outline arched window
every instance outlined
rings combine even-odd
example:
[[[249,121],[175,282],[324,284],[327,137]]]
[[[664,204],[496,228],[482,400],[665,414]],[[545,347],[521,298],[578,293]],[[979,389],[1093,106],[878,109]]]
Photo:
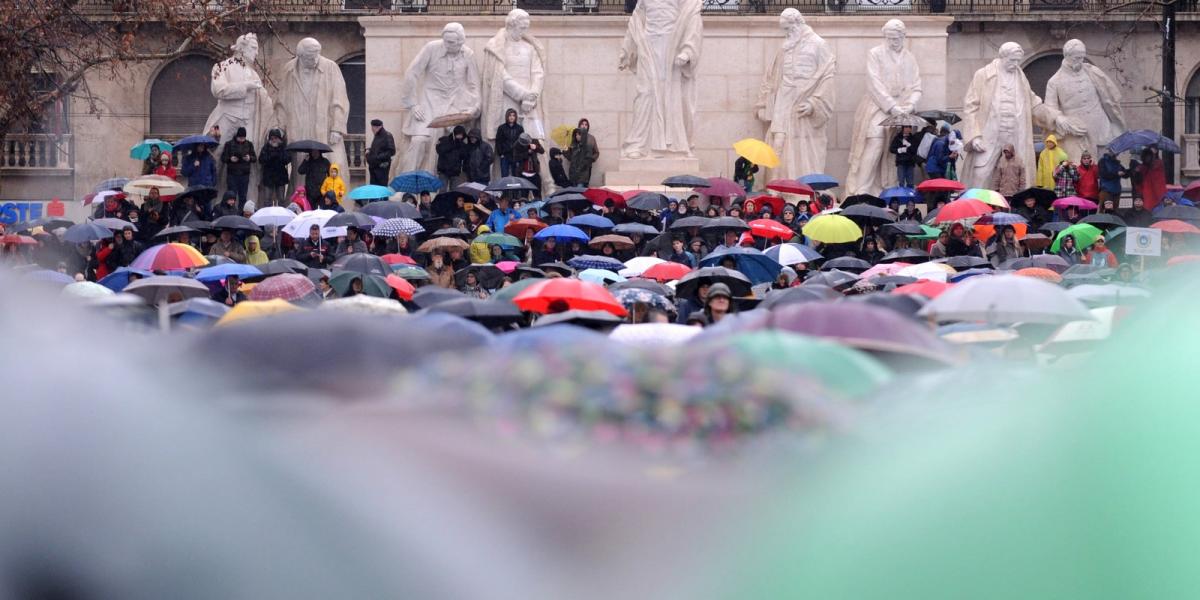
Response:
[[[359,54],[346,59],[339,64],[346,85],[347,93],[350,105],[347,134],[365,134],[366,129],[365,100],[365,55]]]
[[[1195,134],[1200,133],[1200,70],[1198,70],[1191,78],[1185,90],[1185,132],[1189,134]]]
[[[1064,56],[1060,53],[1055,53],[1042,56],[1032,61],[1022,68],[1030,84],[1032,91],[1040,97],[1044,98],[1048,81],[1060,68]]]
[[[210,90],[212,68],[216,61],[206,55],[192,54],[174,60],[160,71],[151,86],[149,111],[150,115],[150,134],[157,137],[169,136],[176,137],[203,133],[203,127],[217,103]]]

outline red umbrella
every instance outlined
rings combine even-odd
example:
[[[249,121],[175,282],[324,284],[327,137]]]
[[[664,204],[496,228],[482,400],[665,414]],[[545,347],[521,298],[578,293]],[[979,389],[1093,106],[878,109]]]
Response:
[[[787,193],[800,194],[815,197],[816,193],[814,189],[808,185],[791,179],[778,179],[770,181],[765,185],[766,189]]]
[[[8,234],[0,238],[0,243],[7,245],[35,245],[39,243],[37,240],[32,237],[28,236],[13,234]]]
[[[759,219],[748,222],[751,234],[757,237],[772,239],[786,240],[791,238],[795,235],[793,231],[785,225],[777,221],[770,219]]]
[[[1170,258],[1167,262],[1167,266],[1173,266],[1192,263],[1200,263],[1200,255],[1181,255]]]
[[[719,197],[725,199],[732,197],[744,197],[746,194],[743,187],[730,179],[722,177],[712,177],[707,179],[710,184],[709,188],[696,188],[694,191],[699,194],[711,197]]]
[[[291,273],[285,273],[266,278],[252,289],[249,295],[249,299],[259,301],[269,300],[277,298],[289,301],[296,301],[316,293],[315,285],[306,275]]]
[[[411,301],[416,288],[411,285],[408,281],[394,274],[388,274],[385,279],[388,285],[405,301]]]
[[[415,260],[410,257],[400,254],[396,254],[385,254],[380,257],[386,264],[391,265],[399,264],[416,265]]]
[[[1179,220],[1171,219],[1156,222],[1150,225],[1150,227],[1158,229],[1168,233],[1185,234],[1200,234],[1200,229],[1189,223]]]
[[[1184,188],[1183,197],[1195,201],[1200,201],[1200,179],[1192,182]]]
[[[570,310],[596,310],[608,312],[620,317],[626,316],[626,311],[607,289],[597,284],[575,279],[557,278],[539,282],[528,287],[513,298],[513,303],[523,311],[545,314]]]
[[[744,210],[747,215],[752,215],[761,211],[763,206],[770,206],[772,210],[772,215],[781,215],[785,203],[784,199],[780,197],[766,194],[762,194],[748,198],[744,205]]]
[[[661,282],[666,282],[676,280],[691,272],[691,268],[684,264],[672,262],[664,262],[652,266],[641,274],[642,278],[655,280]]]
[[[511,235],[520,240],[525,240],[527,234],[531,231],[535,233],[547,227],[547,224],[539,220],[530,218],[520,218],[507,223],[504,229],[504,233]]]
[[[620,193],[606,188],[589,188],[582,194],[587,198],[596,206],[603,206],[606,200],[611,200],[616,206],[621,207],[626,206],[626,197]]]
[[[963,191],[966,189],[965,185],[958,181],[950,180],[942,178],[936,178],[924,181],[917,185],[916,190],[922,192],[950,192]]]
[[[935,221],[937,223],[944,223],[976,218],[994,211],[993,207],[981,201],[973,199],[959,199],[951,202],[942,207],[938,212]]]
[[[932,299],[937,297],[953,286],[954,284],[930,280],[921,280],[914,283],[903,285],[892,290],[891,294],[899,294],[920,295]]]

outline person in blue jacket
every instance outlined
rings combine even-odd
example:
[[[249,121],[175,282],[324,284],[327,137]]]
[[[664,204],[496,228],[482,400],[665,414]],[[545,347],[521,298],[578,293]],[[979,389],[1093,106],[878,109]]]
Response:
[[[949,148],[951,131],[949,125],[943,125],[939,132],[939,136],[932,144],[929,149],[926,159],[925,168],[928,178],[941,178],[945,177],[950,152]]]
[[[215,187],[217,179],[216,163],[208,145],[200,145],[181,161],[182,175],[188,178],[188,186],[206,186]]]

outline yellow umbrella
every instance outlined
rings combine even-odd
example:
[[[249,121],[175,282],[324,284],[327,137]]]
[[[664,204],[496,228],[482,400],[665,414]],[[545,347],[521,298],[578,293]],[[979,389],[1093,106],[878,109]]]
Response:
[[[571,140],[572,133],[574,128],[569,125],[559,125],[552,130],[550,134],[551,140],[560,148],[564,149],[569,147]]]
[[[304,310],[280,298],[275,298],[267,301],[254,301],[248,300],[240,302],[220,318],[216,325],[222,326],[241,321],[254,319],[276,314],[299,311]]]
[[[769,168],[774,168],[779,166],[779,158],[773,149],[766,143],[760,140],[752,138],[745,138],[733,144],[733,148],[738,155],[757,165]]]
[[[823,214],[811,219],[802,229],[803,234],[810,239],[820,242],[831,244],[852,242],[862,238],[862,231],[856,223],[848,218],[835,214]]]

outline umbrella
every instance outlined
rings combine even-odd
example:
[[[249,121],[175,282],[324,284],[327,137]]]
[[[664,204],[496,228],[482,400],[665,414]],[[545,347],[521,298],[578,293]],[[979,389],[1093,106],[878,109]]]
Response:
[[[678,230],[694,228],[702,228],[708,225],[713,220],[706,217],[696,216],[689,216],[674,221],[669,228],[672,230]]]
[[[956,285],[925,306],[918,314],[941,321],[981,321],[990,324],[1007,324],[1026,323],[1059,324],[1077,320],[1091,320],[1091,316],[1086,307],[1059,287],[1036,278],[1013,275],[999,275],[992,277],[975,277]]]
[[[216,323],[216,327],[223,327],[242,322],[264,318],[269,316],[302,311],[302,309],[282,299],[277,298],[263,301],[251,300],[240,302],[222,316]]]
[[[179,152],[194,146],[219,146],[218,140],[206,135],[192,135],[179,140],[175,145],[175,151]]]
[[[741,247],[732,247],[713,252],[700,261],[700,267],[709,267],[720,266],[725,260],[733,260],[735,264],[735,269],[743,274],[754,284],[767,283],[775,280],[783,266],[756,249]]]
[[[569,148],[572,135],[576,127],[566,124],[556,126],[550,133],[549,138],[560,148]]]
[[[628,279],[628,280],[611,284],[607,287],[613,294],[624,289],[644,289],[655,293],[667,298],[671,298],[675,296],[675,292],[669,287],[658,282],[647,279]]]
[[[385,281],[395,292],[400,298],[406,301],[411,301],[415,292],[416,288],[405,279],[394,274],[390,274],[385,277]]]
[[[522,314],[514,305],[509,302],[462,297],[440,302],[429,307],[426,311],[446,313],[479,323],[487,328],[500,327],[522,320]]]
[[[808,185],[795,180],[785,179],[776,179],[768,182],[765,186],[765,189],[786,193],[806,195],[815,197],[816,193],[814,189]]]
[[[856,241],[862,237],[862,232],[858,225],[850,219],[836,214],[826,214],[816,216],[808,221],[802,229],[803,234],[810,239],[819,242],[828,244],[845,243]]]
[[[1171,219],[1187,221],[1200,221],[1200,209],[1194,207],[1178,205],[1159,207],[1152,213],[1152,217],[1157,220],[1164,220]]]
[[[901,186],[895,186],[884,189],[881,193],[879,197],[887,201],[893,200],[903,202],[910,200],[914,200],[918,197],[917,193],[913,188]]]
[[[477,196],[470,195],[456,190],[438,193],[431,202],[430,206],[430,210],[433,215],[445,217],[452,217],[461,210],[458,203],[461,201],[463,205],[475,203]]]
[[[748,225],[753,236],[770,239],[785,240],[790,239],[796,235],[789,227],[777,221],[770,219],[759,219],[748,222]]]
[[[277,298],[291,302],[295,302],[312,299],[318,296],[314,283],[305,275],[297,273],[284,273],[271,276],[256,284],[248,295],[250,300],[263,301]]]
[[[841,209],[845,210],[847,208],[861,204],[866,204],[881,208],[885,208],[887,204],[885,200],[876,196],[868,194],[856,194],[847,197],[841,204]]]
[[[578,227],[587,227],[597,229],[612,229],[615,225],[610,219],[594,213],[586,213],[571,218],[566,221],[567,224]]]
[[[1071,226],[1071,223],[1066,221],[1051,221],[1043,224],[1038,230],[1052,234],[1056,234],[1070,226]]]
[[[939,210],[935,219],[935,223],[966,222],[972,222],[982,216],[994,212],[992,206],[976,199],[960,199],[948,203]]]
[[[626,206],[626,199],[621,193],[605,188],[589,188],[582,194],[587,198],[596,206],[605,206],[607,202],[612,202],[614,206],[621,207]]]
[[[409,218],[394,218],[387,219],[375,225],[371,230],[371,235],[382,237],[396,237],[403,234],[410,235],[415,235],[425,232],[424,228],[414,220]]]
[[[884,263],[904,262],[907,263],[919,263],[929,260],[929,254],[922,250],[914,248],[905,248],[887,253],[879,262]]]
[[[105,239],[112,236],[112,230],[94,223],[81,223],[69,227],[65,233],[63,239],[68,242],[75,244],[80,244]]]
[[[641,192],[625,201],[628,207],[638,210],[652,211],[666,209],[670,200],[668,197],[662,194],[654,192]]]
[[[36,270],[25,271],[21,273],[21,278],[46,284],[54,284],[64,286],[75,282],[74,278],[66,273],[62,273],[45,269],[34,269]]]
[[[945,282],[930,280],[919,280],[916,282],[900,286],[891,291],[892,294],[909,294],[920,295],[930,299],[936,298],[954,286],[955,284]]]
[[[841,297],[840,293],[827,286],[814,284],[783,289],[772,289],[767,292],[763,301],[759,304],[759,308],[770,310],[787,305],[808,302],[819,302]]]
[[[646,279],[650,279],[661,282],[673,281],[680,279],[693,271],[689,266],[678,263],[670,262],[664,262],[646,269],[640,276]]]
[[[1159,229],[1167,233],[1184,234],[1200,234],[1200,229],[1190,223],[1174,219],[1157,221],[1149,226],[1152,228]]]
[[[706,188],[711,185],[708,179],[692,175],[676,175],[668,177],[662,181],[661,185],[668,187],[685,188]]]
[[[592,311],[596,310],[605,311],[619,317],[625,317],[626,311],[607,289],[599,285],[574,279],[560,278],[540,280],[512,298],[514,303],[520,310],[542,314],[572,310]]]
[[[1136,303],[1148,299],[1151,295],[1148,290],[1138,287],[1126,285],[1112,284],[1099,285],[1093,284],[1084,284],[1070,288],[1067,293],[1072,297],[1090,306],[1115,306]]]
[[[510,176],[496,179],[490,182],[486,187],[486,191],[508,192],[521,191],[536,191],[537,187],[526,179],[520,177]]]
[[[75,281],[64,286],[60,292],[61,296],[85,299],[90,299],[111,296],[114,294],[113,290],[98,283],[86,281]]]
[[[394,192],[392,188],[380,185],[367,185],[360,186],[349,192],[347,198],[354,201],[367,202],[378,200],[385,200],[391,197]]]
[[[121,177],[110,178],[103,181],[96,185],[92,190],[97,194],[105,191],[122,190],[125,185],[129,183],[132,179]]]
[[[1027,224],[1028,222],[1024,217],[1018,214],[1005,212],[993,212],[995,213],[986,214],[980,217],[975,223],[975,225],[1011,226],[1021,224]]]
[[[903,262],[886,263],[880,262],[860,274],[860,279],[869,279],[881,276],[893,276],[907,266],[911,266],[911,263]]]
[[[391,266],[392,273],[397,276],[408,281],[429,281],[431,278],[427,271],[419,266],[402,264],[396,264]]]
[[[612,244],[616,250],[627,250],[632,249],[635,245],[631,239],[620,235],[610,234],[593,238],[588,245],[594,249],[600,249],[606,244]]]
[[[132,224],[131,222],[115,218],[102,218],[91,221],[93,224],[101,226],[113,231],[120,231],[127,227],[131,227],[134,231],[138,230],[137,226]]]
[[[767,248],[763,253],[782,265],[789,266],[823,259],[823,255],[806,245],[797,243],[785,243]]]
[[[361,212],[343,212],[335,215],[328,220],[323,226],[327,228],[344,227],[352,227],[364,230],[369,231],[376,226],[376,222],[372,217]]]
[[[267,263],[258,266],[259,270],[265,275],[273,275],[285,273],[292,273],[307,274],[309,271],[309,267],[299,261],[288,258],[269,260]]]
[[[821,267],[820,271],[828,271],[836,269],[853,273],[861,273],[871,268],[871,263],[862,259],[850,256],[844,256],[826,261]]]
[[[178,243],[167,243],[154,246],[145,250],[129,264],[130,268],[148,271],[176,271],[209,265],[209,261],[192,246]]]
[[[141,160],[149,158],[151,151],[151,146],[158,146],[161,151],[166,152],[172,152],[173,148],[172,144],[160,139],[155,138],[151,139],[145,139],[131,147],[130,152],[130,158]]]
[[[775,168],[779,166],[779,160],[778,156],[772,147],[766,143],[758,139],[750,138],[745,138],[733,144],[733,148],[736,154],[754,164],[770,168]]]
[[[367,253],[358,252],[344,255],[335,260],[331,267],[331,271],[351,271],[359,273],[378,275],[382,277],[392,272],[386,263],[385,263],[377,256]]]
[[[829,175],[822,173],[815,173],[802,176],[796,180],[807,185],[813,189],[818,191],[835,188],[840,185],[837,179]]]
[[[1094,225],[1102,229],[1108,230],[1117,227],[1125,227],[1127,226],[1123,219],[1111,213],[1096,213],[1083,218],[1078,222]]]
[[[210,326],[230,310],[229,306],[212,300],[208,298],[191,298],[180,302],[172,303],[168,308],[168,312],[171,317],[182,323],[201,324],[205,326]]]
[[[576,227],[569,225],[561,224],[550,226],[536,233],[533,239],[542,240],[553,238],[560,242],[565,242],[578,241],[586,244],[591,238],[586,233]]]
[[[333,150],[329,145],[313,140],[300,140],[288,144],[284,150],[288,152],[310,152],[314,151],[322,153],[332,152]]]
[[[895,222],[896,218],[895,214],[889,210],[868,204],[863,203],[854,205],[848,208],[844,208],[839,214],[843,217],[850,219],[856,223],[879,225]]]
[[[1063,277],[1055,271],[1048,269],[1032,267],[1016,270],[1013,274],[1019,276],[1036,278],[1053,284],[1057,284],[1063,282]]]
[[[322,310],[335,310],[375,316],[391,316],[407,314],[407,310],[402,304],[387,297],[374,296],[364,293],[353,296],[329,299],[321,303],[317,309]]]
[[[489,299],[498,302],[505,302],[511,304],[513,299],[518,293],[544,279],[544,277],[529,278],[518,281],[503,287],[495,291]]]
[[[32,237],[23,235],[13,234],[8,234],[0,238],[0,244],[9,245],[37,245],[39,242]]]
[[[627,235],[637,234],[645,236],[652,236],[657,235],[661,232],[652,226],[640,223],[634,223],[623,223],[615,225],[612,230],[615,234]]]
[[[642,276],[644,272],[656,265],[665,263],[668,261],[652,256],[639,256],[630,259],[624,262],[624,268],[619,271],[619,274],[625,277],[635,277]]]
[[[1074,236],[1076,248],[1082,250],[1092,245],[1098,237],[1104,234],[1100,229],[1092,225],[1084,223],[1077,223],[1062,230],[1057,234],[1050,248],[1051,252],[1055,253],[1059,252],[1061,241],[1065,236],[1070,235]]]
[[[577,278],[581,280],[604,285],[626,281],[625,277],[613,272],[609,270],[597,269],[584,269],[577,274]]]
[[[578,270],[589,269],[601,269],[611,271],[615,273],[624,268],[624,264],[617,259],[605,256],[595,255],[580,255],[569,260],[568,264],[572,267]]]
[[[964,184],[958,181],[941,178],[936,178],[923,181],[915,188],[919,192],[927,192],[931,193],[944,192],[958,192],[966,189]]]
[[[1175,141],[1152,130],[1146,129],[1141,129],[1123,132],[1106,145],[1107,150],[1117,154],[1127,151],[1149,146],[1156,146],[1161,150],[1180,154],[1181,150]]]
[[[187,198],[192,198],[198,206],[206,206],[212,202],[217,196],[219,192],[215,187],[200,185],[188,186],[184,191],[176,196],[176,200],[183,200]]]
[[[1055,200],[1051,205],[1053,209],[1064,210],[1071,206],[1081,210],[1097,210],[1098,206],[1093,201],[1076,196],[1069,196]]]
[[[992,206],[1002,208],[1009,208],[1009,204],[1002,194],[995,191],[981,188],[974,188],[966,190],[958,199],[973,199],[978,200]]]
[[[435,192],[441,189],[443,184],[437,176],[427,171],[421,170],[400,173],[390,181],[389,187],[398,192],[417,194],[424,192]]]
[[[418,247],[417,251],[423,253],[431,253],[438,251],[449,252],[456,249],[465,251],[470,249],[470,244],[463,240],[455,237],[443,237],[432,238],[424,242]]]
[[[614,292],[614,297],[627,311],[633,311],[636,304],[643,304],[656,309],[666,312],[672,312],[676,309],[671,302],[664,296],[642,288],[624,288]]]
[[[153,276],[152,272],[143,270],[133,269],[126,267],[120,267],[115,271],[107,275],[97,282],[115,292],[121,292],[131,281],[131,276],[135,275],[139,278],[145,278]]]
[[[1025,199],[1030,197],[1034,198],[1037,203],[1043,206],[1049,206],[1057,197],[1054,191],[1037,187],[1033,187],[1018,192],[1012,195],[1009,199],[1012,204],[1018,204],[1023,203]]]
[[[567,207],[569,209],[580,211],[585,210],[593,206],[592,201],[582,194],[573,192],[557,193],[549,197],[544,203],[544,205],[559,205]]]
[[[719,344],[721,348],[748,356],[756,364],[771,366],[785,372],[815,377],[830,389],[851,397],[862,397],[890,382],[894,376],[892,371],[878,360],[863,352],[818,338],[778,330],[741,332],[719,337],[703,343]]]
[[[256,233],[261,232],[261,228],[251,220],[245,217],[237,215],[227,215],[215,219],[211,224],[212,228],[217,229],[227,229],[253,232]]]
[[[244,279],[263,275],[262,271],[255,266],[235,263],[213,266],[199,270],[195,276],[195,280],[203,282],[217,282],[225,280],[227,277],[234,276]]]
[[[672,323],[626,323],[617,326],[609,335],[610,339],[625,345],[642,348],[661,348],[667,346],[680,346],[701,332],[700,328]]]
[[[1182,197],[1194,201],[1200,201],[1200,178],[1188,184],[1183,190]]]
[[[1007,261],[999,266],[1001,269],[1013,271],[1032,267],[1049,269],[1061,274],[1067,270],[1071,265],[1063,258],[1055,254],[1039,254],[1031,257],[1020,258]]]
[[[189,298],[208,297],[210,293],[209,288],[202,283],[193,279],[175,276],[152,276],[134,281],[125,287],[121,292],[132,294],[140,297],[152,304],[158,304],[170,301],[174,298],[181,300]]]
[[[419,308],[426,309],[439,303],[466,298],[464,294],[456,290],[444,288],[437,286],[425,286],[416,289],[411,300],[413,304]]]
[[[283,232],[298,240],[308,237],[310,228],[315,225],[322,229],[330,219],[338,214],[334,211],[330,210],[315,210],[302,212],[298,215],[289,223],[282,228]]]
[[[710,219],[703,225],[702,230],[706,233],[711,233],[722,234],[727,231],[731,231],[739,233],[750,230],[750,226],[744,220],[734,217],[719,217]]]
[[[420,211],[417,207],[405,202],[391,201],[386,201],[382,202],[372,202],[357,212],[370,216],[387,219],[394,218],[408,218],[416,220],[422,218]]]
[[[148,195],[151,189],[157,189],[164,200],[175,197],[185,191],[184,187],[173,179],[164,176],[154,175],[146,175],[133,180],[126,184],[122,189],[127,194],[142,196]]]
[[[511,220],[505,225],[504,232],[520,240],[526,239],[531,231],[535,233],[547,227],[547,224],[539,220],[528,218],[523,218],[519,219]]]
[[[980,267],[991,268],[991,263],[987,260],[976,256],[964,255],[938,259],[932,262],[945,264],[957,270],[962,270]]]
[[[391,298],[392,289],[383,276],[373,275],[350,271],[342,271],[331,275],[329,282],[339,297],[346,297],[351,289],[352,284],[355,279],[360,280],[362,284],[362,294],[380,298]]]
[[[286,225],[296,218],[296,214],[286,208],[277,206],[270,206],[259,209],[253,213],[250,219],[254,224],[263,227],[271,226],[274,227],[282,227]]]
[[[962,120],[956,113],[945,110],[927,110],[925,111],[920,111],[915,114],[923,119],[929,124],[936,125],[938,121],[943,121],[951,125],[958,123]]]
[[[944,263],[939,263],[928,262],[907,266],[895,273],[902,276],[914,277],[918,279],[928,279],[945,282],[949,277],[957,272],[954,268]]]
[[[500,288],[506,274],[496,266],[491,264],[473,264],[456,271],[454,275],[455,279],[455,286],[462,287],[466,285],[466,277],[470,274],[474,274],[479,285],[485,289],[495,289]]]
[[[733,197],[741,197],[745,196],[745,192],[744,187],[728,178],[720,177],[711,177],[706,180],[707,186],[699,186],[695,188],[696,192],[705,196],[726,199]]]
[[[732,270],[722,267],[704,267],[693,271],[678,280],[675,288],[677,296],[682,298],[695,297],[697,289],[700,285],[710,285],[714,283],[723,283],[730,287],[732,295],[736,297],[748,296],[751,292],[752,282],[746,275],[741,272]]]

